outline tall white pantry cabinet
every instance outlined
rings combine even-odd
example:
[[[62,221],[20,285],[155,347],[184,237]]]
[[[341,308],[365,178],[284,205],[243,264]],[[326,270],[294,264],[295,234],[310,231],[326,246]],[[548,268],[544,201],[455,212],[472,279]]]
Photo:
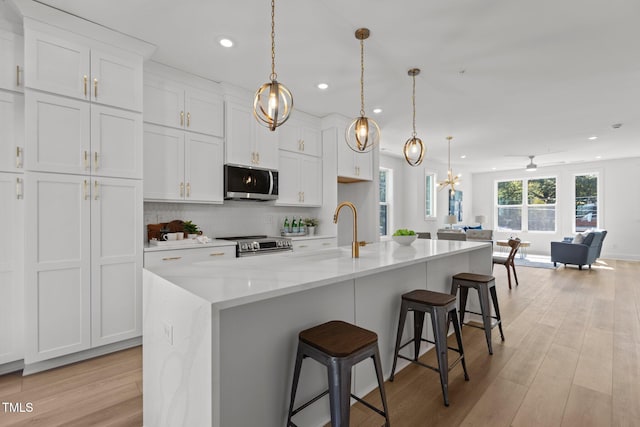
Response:
[[[90,31],[83,36],[24,17],[25,146],[23,154],[24,170],[25,251],[24,268],[24,366],[137,337],[141,334],[141,284],[143,219],[142,168],[142,55],[93,38]],[[108,30],[101,28],[96,30],[101,36]]]

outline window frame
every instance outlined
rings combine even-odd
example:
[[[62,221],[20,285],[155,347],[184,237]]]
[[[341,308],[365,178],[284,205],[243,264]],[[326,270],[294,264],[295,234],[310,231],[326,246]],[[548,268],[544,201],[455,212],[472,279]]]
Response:
[[[595,229],[602,229],[604,221],[603,220],[604,216],[602,210],[602,200],[601,196],[602,192],[602,172],[595,170],[590,172],[585,172],[573,173],[571,185],[572,190],[571,209],[573,212],[571,229],[573,233],[583,232],[585,231],[576,231],[575,205],[576,201],[576,177],[580,176],[591,175],[596,176],[597,180],[597,186],[596,184],[597,194],[596,198],[597,200],[597,216]]]
[[[425,221],[437,221],[437,208],[436,185],[437,182],[436,177],[436,172],[425,171],[424,178],[424,182],[425,186],[424,190],[425,202],[424,200],[425,216]],[[428,190],[430,190],[430,196],[432,197],[428,198]]]
[[[540,234],[554,234],[558,232],[558,197],[559,179],[557,175],[548,175],[544,176],[497,179],[494,182],[494,230],[502,232],[524,232]],[[556,196],[554,204],[529,204],[529,181],[543,180],[546,179],[555,179]],[[529,230],[529,209],[538,207],[540,206],[553,206],[554,210],[554,230]],[[498,205],[498,184],[502,182],[513,182],[515,181],[521,182],[522,188],[522,200],[520,205]],[[521,224],[520,229],[508,229],[499,227],[499,208],[511,208],[519,207],[521,210]]]
[[[390,238],[393,232],[393,169],[384,167],[379,167],[379,174],[384,173],[386,174],[385,183],[386,200],[383,202],[379,197],[379,207],[378,218],[380,218],[381,210],[381,206],[386,206],[386,230],[387,234],[381,234],[381,223],[378,224],[378,233],[381,238]],[[377,190],[380,192],[380,189]],[[380,196],[380,193],[377,195]]]

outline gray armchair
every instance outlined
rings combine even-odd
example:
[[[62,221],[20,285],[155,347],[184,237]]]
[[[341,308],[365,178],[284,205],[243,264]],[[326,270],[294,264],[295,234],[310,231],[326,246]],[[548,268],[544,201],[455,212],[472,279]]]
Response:
[[[578,265],[580,271],[583,265],[588,265],[590,269],[592,264],[600,255],[603,241],[606,236],[607,230],[591,232],[587,235],[582,243],[560,242],[551,242],[551,260],[556,267],[558,263]]]

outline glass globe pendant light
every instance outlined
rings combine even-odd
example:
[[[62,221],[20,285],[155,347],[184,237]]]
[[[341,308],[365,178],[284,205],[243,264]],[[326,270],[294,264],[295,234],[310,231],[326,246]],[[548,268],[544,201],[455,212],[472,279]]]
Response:
[[[275,0],[271,0],[271,67],[270,82],[262,85],[255,94],[253,109],[253,113],[259,123],[267,127],[272,131],[286,122],[290,115],[293,108],[293,98],[291,92],[282,84],[277,81],[277,75],[275,71]]]
[[[364,105],[364,40],[368,38],[370,34],[369,28],[361,28],[355,31],[355,37],[360,40],[361,54],[361,76],[360,80],[361,100],[361,105],[360,116],[354,120],[346,130],[345,137],[347,145],[354,151],[358,153],[365,153],[371,151],[374,147],[378,145],[380,137],[380,129],[375,121],[365,116]]]
[[[416,112],[415,103],[415,77],[420,73],[420,69],[416,68],[408,69],[408,75],[412,77],[413,81],[413,94],[412,98],[413,118],[413,130],[412,137],[406,141],[403,150],[403,152],[405,159],[410,166],[417,166],[422,163],[425,152],[424,144],[421,139],[417,137],[415,121]]]

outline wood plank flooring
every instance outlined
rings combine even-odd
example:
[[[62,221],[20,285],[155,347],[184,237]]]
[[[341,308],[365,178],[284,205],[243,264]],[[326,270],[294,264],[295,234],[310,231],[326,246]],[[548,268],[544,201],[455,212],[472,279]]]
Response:
[[[504,269],[496,268],[495,275],[507,341],[501,342],[496,328],[493,335],[494,356],[489,356],[482,330],[463,327],[463,337],[470,381],[465,382],[459,365],[450,372],[450,407],[443,406],[438,373],[413,365],[397,373],[395,382],[385,384],[392,425],[399,427],[446,426],[640,426],[640,262],[600,261],[591,271],[560,267],[558,270],[518,267],[520,286],[509,291]],[[18,373],[0,376],[0,402],[32,402],[33,411],[29,413],[9,413],[0,405],[0,426],[142,426],[142,379],[140,347],[26,377]],[[358,404],[352,408],[352,426],[382,426],[382,418]],[[435,355],[431,351],[423,357],[425,362],[435,364]],[[366,399],[376,405],[380,401],[375,390]],[[256,426],[223,426],[228,427],[260,427]]]

